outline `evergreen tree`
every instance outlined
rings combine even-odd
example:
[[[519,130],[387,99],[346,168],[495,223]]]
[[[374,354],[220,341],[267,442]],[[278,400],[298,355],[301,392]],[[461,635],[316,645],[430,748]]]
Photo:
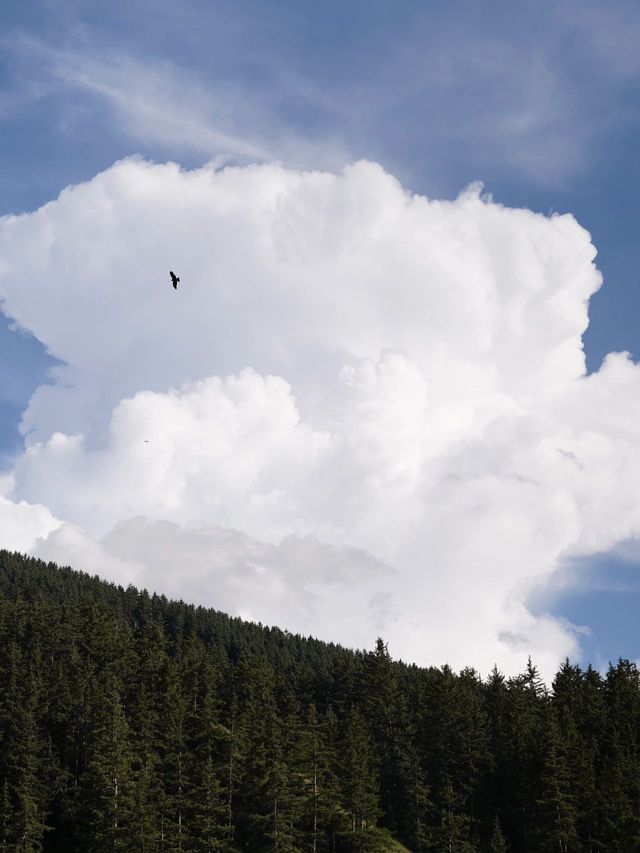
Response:
[[[567,853],[576,849],[579,843],[576,828],[575,798],[566,760],[566,749],[561,740],[553,708],[549,707],[545,744],[546,753],[541,778],[540,794],[537,803],[538,808],[537,835],[539,848],[545,850],[554,850],[560,853]]]
[[[133,759],[129,736],[129,729],[121,699],[121,690],[117,680],[110,675],[103,691],[96,691],[96,705],[94,709],[92,742],[89,751],[87,771],[83,779],[83,784],[86,800],[86,817],[88,849],[97,853],[104,851],[126,851],[130,849],[135,837],[132,763]]]
[[[3,788],[3,820],[6,843],[23,853],[36,853],[42,849],[47,810],[46,795],[41,769],[41,745],[37,726],[38,688],[36,678],[13,642],[8,652],[9,661],[3,705],[3,732],[2,736],[4,773]]]
[[[406,805],[408,831],[409,835],[408,839],[412,844],[412,848],[418,853],[428,850],[432,843],[433,837],[433,832],[430,822],[430,817],[433,810],[433,803],[430,797],[431,789],[426,780],[426,774],[422,766],[418,752],[414,749],[411,754],[410,761],[410,772],[408,790],[408,799]]]
[[[340,750],[339,722],[332,710],[328,709],[325,715],[320,721],[318,732],[318,799],[317,804],[318,822],[322,832],[318,839],[318,850],[335,852],[338,834],[346,816],[346,810],[343,803],[341,781],[342,764]]]
[[[618,851],[640,849],[640,677],[636,665],[621,659],[616,666],[610,665],[604,685],[605,698],[607,709],[607,728],[604,746],[603,775],[603,795],[605,799],[605,823],[603,838],[607,850]]]
[[[134,688],[127,691],[128,727],[137,734],[132,740],[132,791],[133,805],[132,816],[137,848],[145,853],[159,849],[163,839],[163,822],[162,818],[163,792],[160,769],[161,727],[162,723],[159,714],[163,701],[163,674],[166,668],[165,639],[162,627],[155,621],[151,600],[148,596],[142,596],[134,612],[136,631],[134,635],[130,665],[133,671],[132,683]]]
[[[529,659],[526,672],[521,676],[512,679],[508,682],[507,701],[504,711],[504,735],[505,753],[502,771],[504,775],[504,788],[508,793],[502,811],[504,828],[513,847],[526,853],[535,849],[535,836],[538,829],[536,821],[536,803],[540,795],[541,778],[544,765],[545,751],[546,707],[549,700],[536,669]]]
[[[565,789],[570,796],[576,834],[583,839],[586,850],[591,851],[601,849],[602,815],[603,805],[601,788],[598,784],[598,766],[601,761],[599,743],[603,743],[606,727],[606,716],[601,677],[592,667],[584,672],[576,665],[571,665],[567,659],[561,666],[553,682],[553,711],[560,751],[561,769],[567,777]]]
[[[394,667],[387,647],[382,638],[377,638],[375,651],[364,656],[362,695],[362,710],[369,724],[378,772],[381,815],[385,824],[394,832],[402,834],[406,831],[405,805],[408,794],[407,761],[401,747],[402,740],[405,736],[406,716],[398,679],[398,673]]]
[[[605,675],[564,662],[548,693],[531,661],[523,674],[506,680],[496,669],[485,682],[472,670],[422,668],[392,661],[381,639],[371,653],[355,652],[129,588],[0,551],[0,853],[59,853],[101,851],[267,853],[388,853],[397,848],[391,835],[417,853],[514,850],[520,853],[627,853],[640,848],[640,677],[634,664],[620,659]]]
[[[0,796],[0,853],[9,853],[12,846],[12,839],[11,822],[13,813],[11,799],[9,784],[8,780],[5,778]]]
[[[508,853],[508,847],[505,839],[502,833],[498,817],[496,817],[493,830],[490,841],[489,853]]]
[[[438,853],[472,853],[476,849],[471,841],[471,821],[464,807],[464,799],[456,794],[451,783],[446,786],[441,809],[439,830],[436,835]]]
[[[320,801],[322,786],[320,731],[319,721],[315,705],[311,704],[308,708],[304,723],[296,727],[294,732],[295,750],[293,763],[295,783],[301,794],[300,800],[301,812],[300,821],[303,838],[308,839],[307,843],[303,843],[303,849],[317,853],[322,832],[320,818]]]
[[[188,849],[195,852],[222,850],[229,833],[227,815],[228,798],[224,787],[227,780],[225,771],[227,748],[230,733],[219,721],[219,712],[216,699],[217,673],[209,661],[204,661],[200,675],[197,700],[187,721],[189,732],[188,746],[189,762],[188,768],[189,840]]]
[[[257,659],[248,663],[246,671],[252,673],[247,682],[248,691],[243,698],[244,708],[239,724],[242,731],[241,773],[243,794],[237,798],[236,839],[250,849],[287,853],[294,850],[299,804],[287,760],[286,721],[281,718],[275,700],[275,678],[272,668]]]
[[[357,846],[365,841],[369,834],[368,830],[376,825],[379,812],[379,791],[377,770],[370,736],[363,718],[357,710],[352,709],[348,717],[344,741],[343,789],[345,800],[349,813],[350,825],[348,830],[352,837],[352,844]]]
[[[185,773],[188,751],[186,739],[186,701],[179,675],[177,663],[166,662],[162,678],[163,683],[161,711],[162,726],[159,735],[157,768],[160,774],[162,791],[160,806],[160,842],[159,847],[161,851],[181,851],[185,849],[184,832],[186,799],[185,788],[186,784]]]

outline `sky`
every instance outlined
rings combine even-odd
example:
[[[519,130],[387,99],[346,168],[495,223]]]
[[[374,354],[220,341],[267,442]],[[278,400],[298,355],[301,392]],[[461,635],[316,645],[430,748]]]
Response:
[[[321,3],[133,0],[125,4],[7,0],[0,35],[0,545],[287,629],[367,649],[382,634],[394,656],[421,663],[520,672],[529,655],[549,677],[563,657],[601,667],[618,658],[640,659],[637,631],[640,444],[637,203],[640,187],[638,102],[640,9],[635,2],[327,2]],[[177,292],[170,287],[169,268],[182,277]]]

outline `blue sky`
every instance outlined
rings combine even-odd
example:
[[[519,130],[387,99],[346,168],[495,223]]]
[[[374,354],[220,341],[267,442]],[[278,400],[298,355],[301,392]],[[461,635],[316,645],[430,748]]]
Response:
[[[294,168],[336,169],[363,157],[378,162],[413,192],[453,200],[467,184],[480,180],[498,203],[543,212],[570,212],[592,234],[605,287],[591,299],[589,328],[583,340],[589,370],[597,370],[606,352],[626,350],[640,354],[637,317],[640,244],[636,237],[640,173],[637,155],[640,133],[638,108],[640,7],[634,2],[457,2],[232,2],[132,2],[99,5],[86,2],[4,2],[0,52],[0,214],[28,212],[57,197],[63,187],[87,180],[133,152],[160,163],[170,159],[192,168],[208,161],[241,163],[276,160]],[[552,612],[593,631],[582,639],[584,657],[600,661],[621,656],[640,658],[640,645],[634,624],[640,593],[633,579],[634,564],[603,557],[568,588],[544,601]],[[13,332],[1,318],[0,453],[6,458],[22,446],[17,428],[23,408],[53,362],[29,334]]]

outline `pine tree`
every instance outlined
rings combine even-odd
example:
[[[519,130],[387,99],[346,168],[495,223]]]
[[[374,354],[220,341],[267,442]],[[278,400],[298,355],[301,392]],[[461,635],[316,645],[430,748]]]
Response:
[[[607,733],[604,749],[603,773],[604,777],[603,793],[606,812],[603,839],[608,850],[617,851],[640,849],[640,675],[635,664],[621,659],[615,667],[611,665],[608,670],[604,686],[607,708]]]
[[[508,853],[508,847],[500,826],[500,823],[498,817],[495,818],[494,826],[490,841],[489,849],[489,853]]]
[[[9,782],[5,777],[0,796],[0,853],[10,853],[12,846],[12,842],[11,821],[13,812],[10,793]]]
[[[406,805],[407,821],[409,828],[409,838],[416,853],[423,853],[432,845],[433,833],[430,823],[430,817],[433,811],[433,803],[430,796],[431,788],[426,781],[426,773],[423,768],[420,758],[415,748],[411,751],[408,796]]]
[[[350,817],[349,831],[352,837],[352,844],[359,844],[359,837],[367,838],[369,829],[376,826],[379,810],[379,790],[377,770],[370,736],[363,718],[357,710],[352,709],[348,718],[344,741],[343,789],[345,801]]]
[[[505,749],[503,772],[503,789],[508,793],[502,808],[503,825],[513,847],[526,853],[534,848],[536,830],[536,802],[540,795],[540,787],[545,755],[546,707],[549,701],[537,671],[529,659],[525,674],[509,680],[505,707],[503,728]]]
[[[486,782],[482,809],[488,818],[506,806],[510,793],[508,765],[512,754],[512,745],[509,738],[509,702],[508,689],[504,675],[494,666],[486,685],[485,693],[486,709],[488,718],[489,746],[492,763]]]
[[[226,756],[230,733],[219,721],[219,711],[216,700],[217,674],[210,661],[203,661],[198,687],[198,696],[187,719],[189,760],[188,767],[188,849],[196,853],[223,849],[228,833],[227,796],[224,786],[226,782]]]
[[[13,642],[9,651],[8,679],[3,704],[3,757],[4,771],[3,794],[3,821],[6,841],[22,853],[38,853],[42,848],[47,810],[45,799],[46,795],[41,772],[41,744],[37,726],[36,710],[38,706],[39,693],[37,680],[31,669],[31,662],[24,660]]]
[[[576,665],[571,665],[567,659],[561,666],[553,682],[553,707],[561,753],[561,763],[568,778],[566,789],[570,792],[576,833],[582,839],[586,850],[591,851],[600,849],[599,838],[603,825],[603,805],[601,787],[598,783],[598,766],[600,762],[600,751],[598,744],[603,741],[606,730],[606,715],[603,698],[601,676],[591,668],[584,672]]]
[[[406,736],[406,712],[396,670],[393,664],[387,647],[382,638],[378,638],[374,652],[365,655],[364,662],[361,709],[369,724],[377,764],[379,784],[379,799],[383,822],[394,832],[401,834],[406,830],[405,804],[408,796],[408,760],[401,747]]]
[[[320,730],[318,717],[315,705],[311,704],[307,710],[306,718],[303,723],[298,723],[292,733],[295,746],[292,764],[295,784],[301,794],[300,801],[300,826],[303,839],[302,845],[304,850],[309,850],[313,853],[317,853],[321,834],[320,815],[320,794],[322,787],[320,756]]]
[[[97,692],[93,723],[93,736],[89,754],[87,771],[83,779],[86,802],[86,812],[88,849],[97,853],[104,851],[125,851],[129,849],[136,834],[132,819],[134,809],[132,767],[133,759],[129,734],[129,728],[122,703],[120,686],[114,676],[109,676],[103,691]]]
[[[579,843],[576,828],[576,814],[573,788],[567,767],[565,746],[561,741],[553,708],[548,707],[548,718],[545,741],[545,755],[541,778],[540,793],[537,800],[538,812],[538,822],[537,837],[540,848],[566,853],[577,849]]]
[[[470,840],[471,828],[471,821],[466,812],[463,798],[456,794],[450,782],[446,787],[440,814],[440,825],[436,836],[438,853],[474,853],[474,846]]]
[[[339,757],[340,739],[340,728],[337,718],[332,710],[328,709],[319,722],[318,733],[318,800],[317,804],[319,829],[318,844],[319,851],[327,850],[335,853],[338,833],[344,821],[346,811],[343,802],[340,776],[342,765]]]
[[[486,787],[491,775],[492,761],[489,724],[484,689],[478,674],[473,669],[464,669],[458,678],[455,691],[457,699],[452,715],[457,735],[454,739],[456,756],[453,773],[456,781],[456,789],[465,802],[465,809],[470,821],[470,836],[476,844],[489,827],[483,823],[480,811],[482,807],[482,790]]]
[[[132,821],[134,828],[137,848],[144,853],[158,850],[163,842],[163,791],[160,761],[162,720],[159,715],[163,702],[163,678],[166,667],[166,642],[162,628],[154,618],[151,599],[142,595],[134,612],[135,623],[138,627],[133,641],[130,665],[133,671],[132,682],[126,694],[128,727],[136,734],[132,739]]]
[[[228,735],[225,762],[226,793],[225,839],[228,850],[232,848],[235,835],[234,814],[235,801],[234,800],[237,787],[237,769],[240,758],[240,753],[238,731],[238,708],[235,687],[232,687],[230,700],[228,704],[229,712],[227,723],[227,729]]]
[[[177,663],[167,662],[162,677],[163,683],[161,713],[163,724],[160,733],[158,763],[162,781],[162,792],[160,808],[160,852],[185,850],[184,832],[185,814],[185,768],[188,752],[186,733],[187,702],[179,675]]]
[[[251,673],[246,682],[247,692],[240,700],[243,707],[239,723],[238,742],[242,742],[239,772],[244,793],[236,798],[237,810],[237,841],[252,850],[285,853],[295,850],[295,842],[299,803],[288,761],[286,732],[288,721],[282,718],[276,703],[274,673],[269,665],[259,659],[246,663],[245,673]]]
[[[394,827],[402,844],[419,853],[516,850],[520,853],[627,853],[640,848],[640,677],[635,664],[621,660],[602,678],[594,669],[563,663],[548,694],[531,662],[523,675],[506,680],[495,670],[485,684],[472,670],[424,669],[392,661],[382,640],[372,653],[355,652],[227,617],[220,613],[105,583],[82,574],[0,551],[0,853],[134,850],[153,853],[223,850],[227,853],[373,853],[396,848],[381,822]]]

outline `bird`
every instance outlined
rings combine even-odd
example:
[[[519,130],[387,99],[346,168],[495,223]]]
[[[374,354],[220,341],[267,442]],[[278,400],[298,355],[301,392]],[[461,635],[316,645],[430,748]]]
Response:
[[[170,271],[170,275],[174,289],[177,289],[177,285],[179,281],[180,283],[180,279],[178,276],[177,277],[173,271]]]

